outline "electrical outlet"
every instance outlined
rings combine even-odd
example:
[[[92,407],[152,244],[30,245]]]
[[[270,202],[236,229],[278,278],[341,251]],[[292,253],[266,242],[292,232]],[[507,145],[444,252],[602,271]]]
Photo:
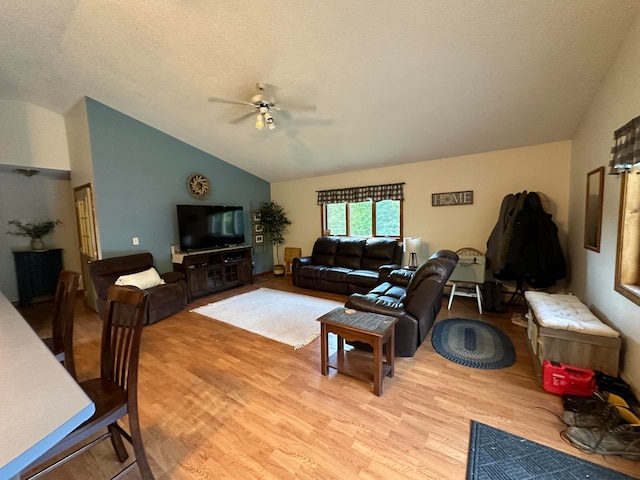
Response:
[[[139,238],[137,237],[133,237],[132,242],[133,240],[133,245],[139,245]]]

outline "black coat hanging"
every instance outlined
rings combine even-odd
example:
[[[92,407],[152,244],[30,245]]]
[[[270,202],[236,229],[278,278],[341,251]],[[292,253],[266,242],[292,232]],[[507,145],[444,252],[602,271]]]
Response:
[[[517,280],[520,285],[523,280],[535,288],[547,288],[566,276],[566,266],[564,256],[558,238],[558,230],[550,214],[544,211],[538,193],[525,191],[518,194],[507,195],[503,200],[500,217],[487,242],[487,267],[495,278],[502,280]]]

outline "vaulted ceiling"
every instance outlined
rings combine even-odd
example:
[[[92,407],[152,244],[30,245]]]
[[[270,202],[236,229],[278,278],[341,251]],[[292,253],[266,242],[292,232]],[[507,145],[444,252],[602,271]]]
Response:
[[[0,99],[25,101],[63,115],[86,95],[271,182],[427,160],[570,139],[640,8],[638,0],[405,0],[398,2],[347,0],[196,1],[192,0],[1,0],[0,5]],[[208,102],[210,96],[250,102],[257,81],[274,85],[273,96],[283,107],[313,104],[317,109],[273,112],[276,129],[257,131],[253,114],[238,122],[233,121],[253,110],[247,105]]]

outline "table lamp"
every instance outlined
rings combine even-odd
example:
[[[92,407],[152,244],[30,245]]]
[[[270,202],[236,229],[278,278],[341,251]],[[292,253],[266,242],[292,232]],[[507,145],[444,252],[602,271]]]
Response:
[[[422,237],[404,237],[404,252],[409,255],[409,260],[408,269],[417,269],[418,265],[417,256],[421,249],[422,241]]]

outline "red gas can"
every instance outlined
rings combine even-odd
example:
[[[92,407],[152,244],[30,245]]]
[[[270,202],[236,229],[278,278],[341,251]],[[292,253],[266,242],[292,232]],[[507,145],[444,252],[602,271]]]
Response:
[[[543,362],[543,389],[549,392],[560,395],[565,394],[572,394],[586,396],[590,396],[597,388],[593,370],[562,364],[562,363],[545,360]]]

